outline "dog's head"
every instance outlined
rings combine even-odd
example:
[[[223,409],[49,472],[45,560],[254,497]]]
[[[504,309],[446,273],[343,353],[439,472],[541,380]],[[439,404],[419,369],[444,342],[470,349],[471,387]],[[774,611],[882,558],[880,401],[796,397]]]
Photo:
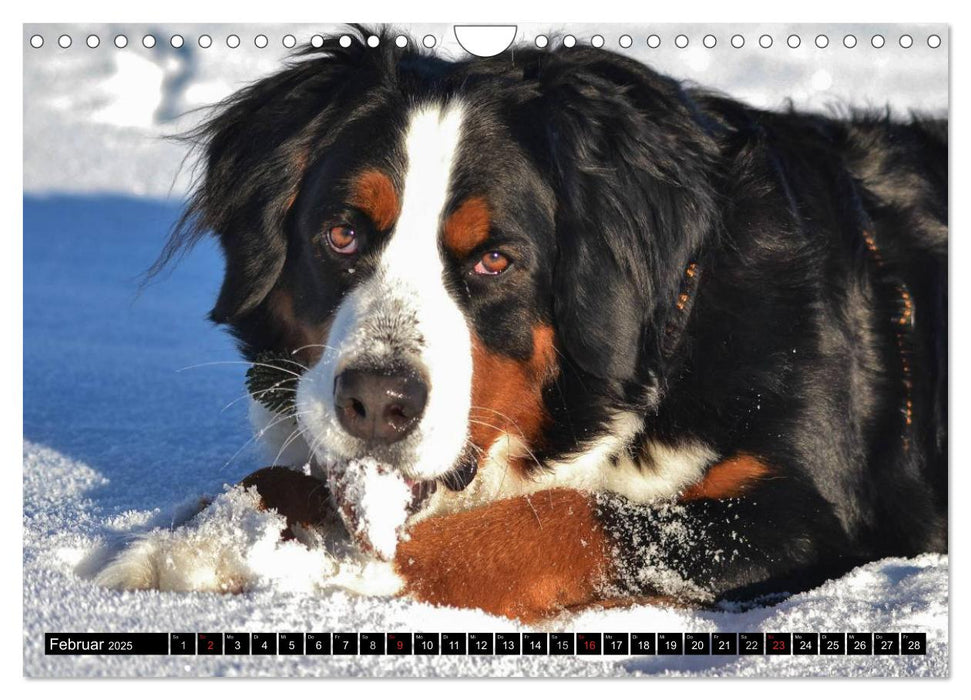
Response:
[[[230,326],[250,361],[270,351],[299,363],[294,414],[313,457],[322,462],[374,456],[417,482],[457,478],[460,487],[500,440],[515,442],[523,470],[578,451],[610,426],[616,411],[635,409],[642,415],[659,396],[665,338],[687,265],[714,227],[710,170],[715,144],[679,85],[624,57],[592,49],[516,50],[492,59],[450,62],[395,46],[388,36],[375,49],[356,39],[346,48],[331,40],[287,69],[236,94],[205,127],[206,167],[187,216],[184,237],[214,231],[225,253],[227,274],[211,318]]]

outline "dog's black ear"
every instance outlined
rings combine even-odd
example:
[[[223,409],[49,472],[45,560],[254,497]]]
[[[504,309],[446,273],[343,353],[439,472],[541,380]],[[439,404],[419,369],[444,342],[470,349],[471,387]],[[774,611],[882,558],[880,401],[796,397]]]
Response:
[[[322,46],[304,51],[289,68],[238,91],[218,107],[216,115],[189,135],[205,149],[200,178],[185,212],[155,268],[163,267],[170,259],[210,231],[218,237],[226,260],[225,279],[210,318],[217,323],[229,322],[249,312],[263,300],[278,279],[286,258],[287,242],[285,222],[307,166],[324,151],[355,98],[363,98],[369,88],[393,63],[393,54],[399,53],[390,37],[382,36],[381,49],[367,48],[360,29],[347,46],[341,46],[338,37],[325,39]]]
[[[542,125],[533,137],[543,142],[545,166],[550,171],[558,200],[556,220],[557,258],[554,273],[554,317],[563,349],[586,373],[622,383],[639,379],[660,360],[665,330],[677,307],[678,295],[688,264],[718,227],[713,179],[717,145],[703,119],[678,83],[654,73],[641,64],[604,51],[573,49],[554,54],[538,54],[523,76],[537,86],[532,106],[535,124]]]

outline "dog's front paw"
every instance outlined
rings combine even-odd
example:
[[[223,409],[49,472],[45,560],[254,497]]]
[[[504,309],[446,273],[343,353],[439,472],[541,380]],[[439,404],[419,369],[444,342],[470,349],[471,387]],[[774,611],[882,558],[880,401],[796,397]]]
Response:
[[[410,531],[410,537],[399,545],[394,566],[404,580],[406,592],[420,601],[455,607],[478,608],[490,613],[529,622],[554,615],[565,609],[593,602],[599,598],[598,588],[610,569],[607,538],[595,515],[595,507],[590,497],[576,491],[552,490],[495,502],[483,507],[455,514],[431,518],[416,524]]]
[[[96,583],[119,590],[154,589],[169,591],[237,592],[269,586],[291,590],[311,590],[333,575],[337,566],[322,545],[326,534],[317,519],[319,512],[313,506],[318,496],[296,487],[312,485],[275,470],[240,486],[230,488],[191,520],[174,529],[160,528],[135,538],[95,576]]]
[[[201,542],[183,528],[171,532],[155,531],[137,538],[107,565],[95,578],[95,584],[118,590],[138,590],[234,592],[240,592],[250,580],[250,573],[243,559],[223,542]]]
[[[174,529],[158,528],[133,538],[95,577],[95,583],[116,590],[139,590],[239,592],[253,579],[253,572],[249,560],[255,545],[264,540],[279,541],[286,524],[282,516],[262,511],[263,505],[257,493],[236,487],[221,495],[210,503],[202,502],[203,510]]]
[[[159,578],[157,568],[157,558],[158,548],[150,536],[143,536],[136,540],[113,559],[95,576],[94,581],[96,585],[118,590],[140,590],[158,588]]]

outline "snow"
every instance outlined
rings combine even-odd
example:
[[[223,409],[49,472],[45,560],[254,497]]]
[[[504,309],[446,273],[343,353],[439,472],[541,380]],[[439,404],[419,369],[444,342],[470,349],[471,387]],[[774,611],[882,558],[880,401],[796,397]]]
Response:
[[[159,197],[185,192],[191,183],[192,159],[182,167],[185,145],[157,138],[184,132],[206,113],[205,109],[249,82],[278,70],[287,55],[280,38],[289,33],[303,46],[317,33],[343,33],[342,25],[292,25],[170,24],[62,25],[24,25],[24,80],[29,89],[24,122],[24,186],[32,192],[87,192],[120,191]],[[607,24],[518,24],[518,41],[532,44],[537,36],[562,37],[570,33],[584,45],[595,34],[603,35],[606,48],[617,48],[620,35],[629,34],[635,41],[624,53],[674,77],[722,91],[758,107],[779,108],[791,103],[798,108],[826,110],[842,104],[891,109],[901,115],[910,110],[941,112],[948,110],[949,27],[942,24],[908,24],[905,29],[914,39],[913,48],[902,49],[896,40],[904,30],[893,24]],[[454,56],[462,53],[449,24],[413,24],[406,27],[412,37],[435,36],[437,51]],[[88,50],[79,39],[93,33],[103,37],[100,49]],[[75,37],[72,49],[57,49],[55,38],[65,33]],[[107,38],[121,33],[129,37],[128,47],[118,51]],[[270,39],[267,48],[254,50],[253,39],[260,32]],[[31,49],[27,40],[36,33],[46,38],[42,49]],[[176,33],[185,38],[184,47],[174,50],[166,39]],[[243,41],[237,50],[226,48],[225,39],[233,33]],[[847,50],[841,42],[848,33],[859,38],[858,46]],[[200,49],[196,40],[205,33],[214,40],[210,49]],[[934,33],[942,38],[942,46],[931,50],[925,41]],[[878,34],[887,39],[882,49],[873,48],[868,38]],[[645,38],[654,33],[662,39],[659,49],[649,48]],[[140,39],[147,34],[158,38],[154,49],[144,48]],[[830,37],[830,45],[822,50],[813,43],[818,34]],[[674,37],[683,34],[690,41],[685,49],[674,48]],[[729,43],[733,34],[745,37],[745,45],[738,50]],[[704,35],[714,34],[717,44],[709,50],[702,45]],[[797,49],[785,44],[791,34],[802,37]],[[763,34],[774,38],[767,50],[757,44]]]
[[[203,591],[219,593],[238,593],[265,590],[283,592],[315,592],[340,589],[367,595],[394,595],[402,584],[389,566],[353,546],[335,520],[306,528],[294,526],[296,540],[284,541],[279,535],[286,526],[286,519],[274,510],[263,510],[257,490],[227,485],[219,496],[195,498],[128,531],[121,537],[107,537],[76,563],[75,572],[98,585],[117,590]],[[391,551],[387,558],[392,556],[398,539],[392,529]]]
[[[108,484],[92,467],[28,440],[25,444],[24,519],[25,672],[31,676],[260,676],[570,676],[691,675],[732,676],[944,676],[948,674],[948,562],[945,556],[928,554],[911,559],[888,559],[858,568],[840,579],[773,605],[743,611],[719,610],[694,611],[652,606],[605,610],[593,609],[528,628],[474,611],[439,608],[385,596],[358,596],[343,590],[346,581],[321,582],[335,573],[324,558],[314,558],[299,542],[279,543],[272,531],[282,526],[280,515],[256,512],[249,495],[236,488],[221,494],[197,531],[200,536],[242,546],[229,552],[236,566],[260,573],[245,594],[113,591],[89,580],[101,548],[120,535],[164,524],[160,512],[125,511],[109,516],[96,494]],[[167,657],[80,657],[44,656],[43,632],[58,631],[483,631],[530,630],[589,632],[844,631],[927,632],[928,656],[654,657],[599,658],[579,657],[325,657]],[[294,581],[316,579],[318,585],[301,589]]]
[[[403,533],[413,495],[411,488],[400,473],[372,458],[350,460],[347,464],[331,467],[328,482],[333,488],[339,503],[340,513],[348,529],[366,551],[372,551],[382,560],[391,560],[396,550],[399,537]]]
[[[301,41],[323,26],[260,27],[271,39],[267,50],[253,50],[251,28],[225,25],[102,26],[24,25],[23,35],[44,34],[45,49],[24,48],[24,274],[23,519],[24,673],[29,676],[582,676],[683,675],[766,676],[945,676],[949,674],[948,557],[936,555],[873,562],[812,591],[748,610],[687,610],[653,606],[580,612],[542,625],[552,631],[925,631],[928,636],[928,656],[864,657],[332,657],[48,657],[41,651],[44,631],[502,631],[520,627],[477,611],[443,609],[383,595],[362,596],[349,592],[388,573],[351,557],[315,557],[299,542],[279,543],[273,536],[280,516],[254,510],[246,492],[224,488],[264,464],[248,430],[242,365],[230,339],[203,319],[218,290],[222,266],[215,244],[204,242],[165,277],[141,289],[137,276],[151,264],[178,213],[193,169],[184,144],[159,137],[183,131],[202,115],[181,113],[204,106],[278,66],[283,54],[278,37],[289,30]],[[836,47],[840,34],[824,25],[717,25],[718,46],[709,55],[699,47],[703,29],[693,25],[613,26],[569,26],[578,38],[602,32],[611,46],[622,32],[637,38],[632,54],[672,74],[723,90],[761,106],[780,106],[787,95],[799,106],[821,108],[840,100],[905,109],[946,110],[948,33],[943,25],[911,27],[916,46],[906,53],[890,40],[900,32],[889,26],[851,28],[862,38],[853,52]],[[221,545],[197,570],[228,566],[246,581],[244,593],[120,591],[96,584],[94,578],[120,546],[135,540],[164,552],[203,540]],[[166,529],[191,517],[207,493],[217,506],[174,534]],[[456,50],[444,25],[418,25],[415,34],[432,33]],[[830,50],[818,51],[807,39],[827,30],[834,39]],[[186,37],[186,50],[172,50],[162,38],[175,31]],[[72,50],[56,50],[55,36],[66,31],[76,37]],[[649,50],[640,38],[653,30],[663,37],[662,49]],[[862,39],[879,31],[889,39],[879,52]],[[738,30],[748,38],[745,49],[730,49],[727,38]],[[149,31],[160,37],[156,50],[143,49],[138,38]],[[772,50],[757,49],[757,37],[766,30],[776,38]],[[675,51],[670,38],[682,31],[690,37],[689,48]],[[119,53],[107,38],[123,31],[130,47]],[[936,53],[926,48],[925,36],[937,32],[945,43]],[[191,48],[202,31],[214,36],[212,49]],[[233,53],[222,42],[233,31],[245,44]],[[788,49],[783,38],[796,31],[804,37],[799,49]],[[82,46],[89,32],[103,37],[99,50]],[[549,27],[520,25],[521,36],[531,37]]]

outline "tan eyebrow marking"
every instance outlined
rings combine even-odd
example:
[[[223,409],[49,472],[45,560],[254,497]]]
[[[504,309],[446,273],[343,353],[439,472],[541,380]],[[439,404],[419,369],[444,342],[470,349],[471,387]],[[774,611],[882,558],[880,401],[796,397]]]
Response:
[[[491,223],[491,214],[487,203],[484,198],[476,196],[466,199],[447,219],[444,226],[444,241],[446,246],[456,258],[463,258],[488,239]]]
[[[388,230],[393,226],[400,212],[400,202],[394,186],[389,176],[379,170],[366,170],[355,176],[351,183],[349,203],[363,212],[370,218],[378,230]]]

